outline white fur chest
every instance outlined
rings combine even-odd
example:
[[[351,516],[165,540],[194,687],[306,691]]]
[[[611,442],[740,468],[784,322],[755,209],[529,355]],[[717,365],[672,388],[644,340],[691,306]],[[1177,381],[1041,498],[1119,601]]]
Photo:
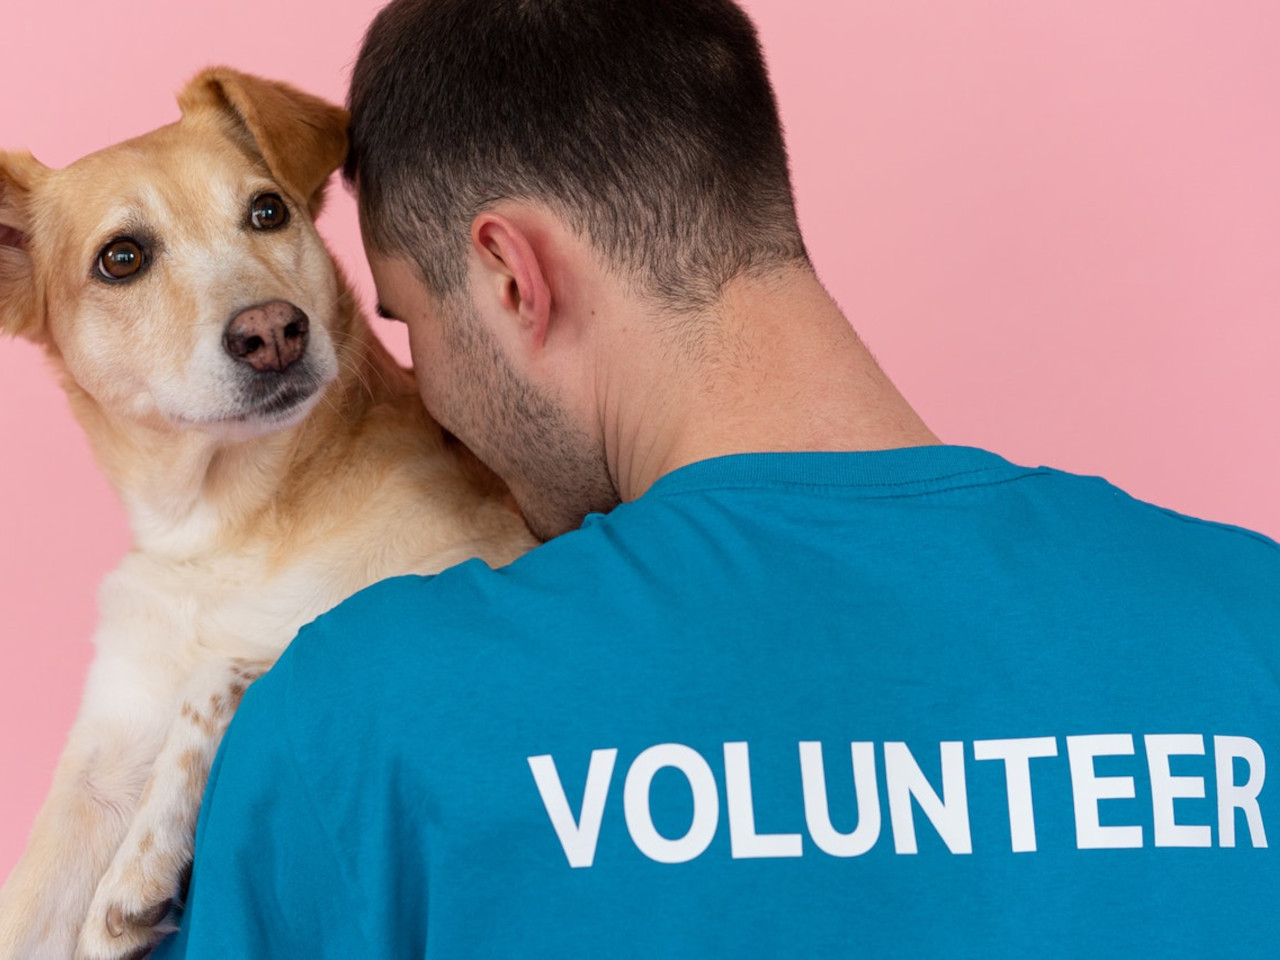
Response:
[[[260,660],[276,658],[302,626],[340,601],[347,591],[320,563],[301,562],[269,572],[267,558],[256,552],[221,554],[181,561],[135,551],[104,581],[100,593],[101,617],[95,643],[101,654],[169,664],[182,673],[210,655]]]

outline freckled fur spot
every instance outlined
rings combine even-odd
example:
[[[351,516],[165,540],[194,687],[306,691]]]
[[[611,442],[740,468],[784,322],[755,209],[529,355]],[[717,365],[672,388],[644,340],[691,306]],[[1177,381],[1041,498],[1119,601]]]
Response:
[[[249,666],[245,661],[238,661],[232,664],[232,672],[237,679],[244,681],[245,685],[250,684],[266,672],[267,666]]]
[[[218,720],[220,699],[216,696],[210,701],[215,713],[211,716],[206,716],[188,704],[184,704],[182,710],[182,716],[197,727],[207,735],[213,735],[217,733],[220,727]],[[212,703],[216,699],[219,703]]]

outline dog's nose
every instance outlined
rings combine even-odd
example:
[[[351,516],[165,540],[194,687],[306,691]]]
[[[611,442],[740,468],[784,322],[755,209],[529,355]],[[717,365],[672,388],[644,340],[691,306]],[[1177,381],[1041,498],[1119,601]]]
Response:
[[[277,300],[251,307],[237,314],[229,323],[224,336],[224,347],[229,355],[252,366],[253,370],[282,372],[302,357],[307,346],[309,323],[307,315],[293,303]]]

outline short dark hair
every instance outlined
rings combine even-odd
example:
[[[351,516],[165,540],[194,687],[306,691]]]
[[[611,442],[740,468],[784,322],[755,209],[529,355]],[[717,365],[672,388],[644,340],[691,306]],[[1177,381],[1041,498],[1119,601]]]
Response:
[[[366,237],[375,251],[411,258],[434,294],[444,298],[465,283],[465,251],[471,220],[488,203],[504,197],[544,202],[636,282],[639,290],[679,309],[713,303],[726,281],[746,270],[807,258],[796,219],[781,124],[756,32],[749,18],[730,0],[394,0],[372,21],[354,69],[349,97],[351,145],[343,176],[357,188]]]

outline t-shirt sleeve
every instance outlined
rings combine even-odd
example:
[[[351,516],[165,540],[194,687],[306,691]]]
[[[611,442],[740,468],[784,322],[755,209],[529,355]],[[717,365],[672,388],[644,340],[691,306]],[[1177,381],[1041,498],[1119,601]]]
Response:
[[[212,768],[197,829],[193,874],[179,929],[152,954],[153,960],[302,957],[344,957],[369,955],[348,893],[351,889],[291,745],[288,730],[290,672],[287,658],[250,688],[227,731]]]

